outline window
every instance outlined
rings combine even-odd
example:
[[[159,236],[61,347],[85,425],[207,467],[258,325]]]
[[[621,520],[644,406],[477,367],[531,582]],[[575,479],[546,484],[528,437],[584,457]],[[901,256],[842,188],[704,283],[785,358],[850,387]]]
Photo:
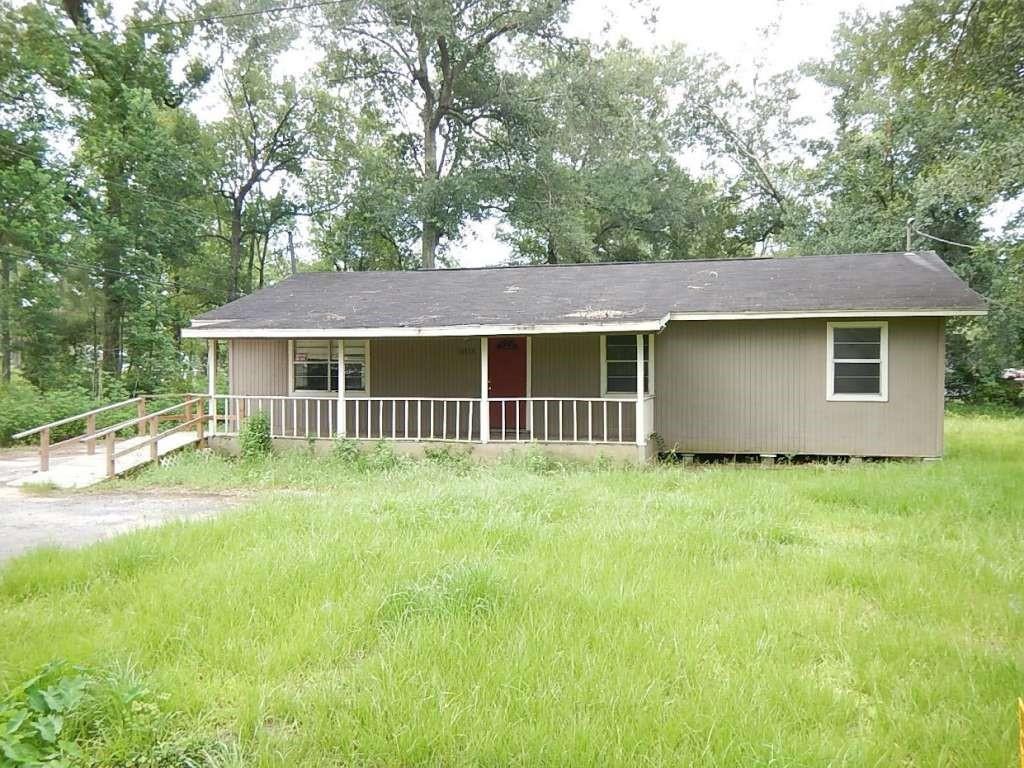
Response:
[[[602,366],[602,393],[609,395],[637,395],[637,356],[636,335],[609,335],[602,337]],[[643,334],[645,392],[650,393],[651,371],[651,336]]]
[[[887,401],[887,322],[851,323],[828,323],[827,330],[828,358],[828,379],[827,400]]]
[[[338,392],[338,359],[339,341],[325,340],[297,340],[293,342],[293,391]],[[367,383],[368,376],[367,357],[368,342],[364,340],[345,340],[344,345],[345,368],[344,372],[346,392],[366,394],[368,390]]]

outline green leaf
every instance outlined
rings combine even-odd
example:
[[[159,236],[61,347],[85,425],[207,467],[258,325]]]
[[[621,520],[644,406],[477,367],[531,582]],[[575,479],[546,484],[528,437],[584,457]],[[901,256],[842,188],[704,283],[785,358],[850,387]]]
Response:
[[[43,753],[30,743],[15,741],[5,741],[0,743],[0,753],[17,764],[36,763],[40,761],[43,757]]]
[[[50,710],[43,692],[38,689],[34,689],[29,691],[26,697],[28,703],[31,708],[37,712],[44,713]]]
[[[5,729],[7,734],[9,735],[13,734],[19,730],[21,726],[28,717],[28,712],[23,710],[15,710],[13,714],[7,722]]]
[[[55,743],[60,732],[63,726],[63,719],[60,715],[52,714],[35,720],[34,726],[43,740],[49,743]]]

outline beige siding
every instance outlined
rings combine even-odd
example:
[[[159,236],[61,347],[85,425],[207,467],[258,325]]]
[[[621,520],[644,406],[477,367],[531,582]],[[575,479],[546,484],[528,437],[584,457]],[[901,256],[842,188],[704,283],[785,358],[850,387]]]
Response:
[[[532,394],[536,397],[600,397],[601,376],[600,371],[600,334],[537,335],[531,340]]]
[[[889,320],[889,402],[831,402],[826,399],[826,320],[672,322],[656,339],[656,374],[655,429],[670,447],[686,452],[841,454],[895,456],[936,456],[942,453],[944,349],[943,320],[929,318],[896,318]]]
[[[434,397],[480,397],[480,342],[478,338],[420,338],[416,339],[375,339],[370,341],[370,380],[371,392],[374,397],[405,396]]]
[[[229,346],[230,394],[237,395],[288,395],[288,340],[267,339],[231,340]]]

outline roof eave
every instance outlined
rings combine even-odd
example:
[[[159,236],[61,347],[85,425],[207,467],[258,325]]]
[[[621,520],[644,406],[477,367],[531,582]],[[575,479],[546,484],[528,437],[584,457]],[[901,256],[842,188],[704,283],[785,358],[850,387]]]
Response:
[[[578,333],[637,333],[656,332],[662,330],[669,319],[667,315],[656,320],[576,323],[527,324],[490,324],[443,326],[366,328],[360,327],[336,328],[273,328],[231,327],[232,320],[207,321],[182,329],[182,338],[207,338],[222,339],[245,338],[386,338],[431,337],[504,336]]]

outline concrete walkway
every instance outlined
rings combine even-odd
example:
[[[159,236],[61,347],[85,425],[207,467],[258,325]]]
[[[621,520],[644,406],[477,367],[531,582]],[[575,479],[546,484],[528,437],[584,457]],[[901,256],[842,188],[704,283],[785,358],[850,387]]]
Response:
[[[78,547],[135,529],[154,526],[173,520],[193,520],[210,518],[245,501],[244,496],[200,494],[169,491],[32,495],[12,486],[0,486],[0,564],[14,556],[42,546]]]

